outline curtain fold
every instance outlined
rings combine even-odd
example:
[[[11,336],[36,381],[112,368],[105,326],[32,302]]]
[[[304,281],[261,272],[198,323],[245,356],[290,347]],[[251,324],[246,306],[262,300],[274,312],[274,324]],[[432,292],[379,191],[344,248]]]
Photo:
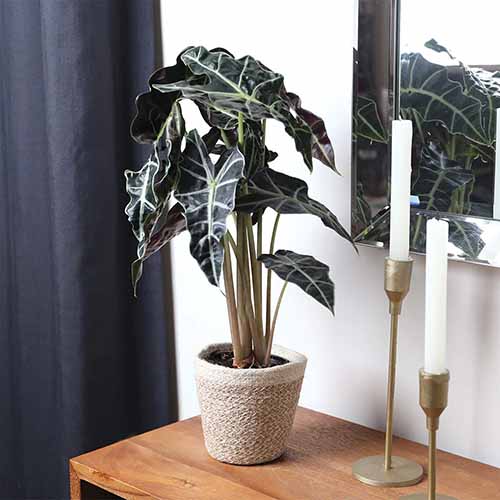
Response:
[[[0,5],[0,169],[0,435],[0,499],[40,499],[68,497],[67,461],[70,457],[173,420],[176,415],[171,395],[174,385],[171,321],[166,311],[164,271],[160,255],[151,258],[140,286],[139,300],[133,299],[129,271],[136,247],[125,214],[124,168],[137,169],[147,152],[129,139],[128,128],[134,112],[134,96],[146,88],[146,82],[155,65],[155,0],[1,0]]]

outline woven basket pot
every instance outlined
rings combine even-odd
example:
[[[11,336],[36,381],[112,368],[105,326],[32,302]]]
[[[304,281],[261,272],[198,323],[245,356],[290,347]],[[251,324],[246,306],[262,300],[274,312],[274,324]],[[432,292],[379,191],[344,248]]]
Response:
[[[307,360],[303,355],[279,346],[273,346],[273,354],[286,359],[288,364],[262,369],[234,369],[213,364],[206,361],[212,352],[218,350],[231,350],[231,344],[212,344],[200,353],[196,361],[196,381],[206,448],[209,454],[217,460],[231,464],[248,465],[270,462],[283,454],[292,426],[298,401]]]

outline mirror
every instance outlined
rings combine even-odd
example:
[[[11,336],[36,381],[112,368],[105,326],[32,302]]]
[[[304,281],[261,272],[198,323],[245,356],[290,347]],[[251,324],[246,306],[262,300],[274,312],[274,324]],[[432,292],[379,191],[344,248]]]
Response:
[[[355,52],[355,72],[353,116],[353,165],[352,230],[357,242],[383,247],[387,245],[389,237],[390,131],[392,118],[398,116],[413,122],[412,179],[411,251],[425,253],[425,219],[436,215],[450,222],[449,254],[451,258],[494,265],[500,265],[500,173],[495,177],[495,163],[500,168],[500,155],[496,155],[497,110],[500,106],[500,57],[495,26],[500,10],[496,0],[477,0],[471,10],[466,3],[453,0],[359,0],[358,48]]]

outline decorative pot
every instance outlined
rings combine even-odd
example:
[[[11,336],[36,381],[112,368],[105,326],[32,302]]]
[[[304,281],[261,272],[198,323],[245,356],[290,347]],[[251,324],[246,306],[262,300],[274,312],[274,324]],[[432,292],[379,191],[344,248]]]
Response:
[[[307,360],[305,356],[282,347],[274,346],[271,354],[286,359],[289,363],[262,369],[234,369],[207,362],[212,352],[219,350],[232,350],[231,344],[212,344],[200,352],[196,361],[196,381],[206,448],[211,457],[223,462],[240,465],[249,465],[270,462],[283,454],[293,423]]]

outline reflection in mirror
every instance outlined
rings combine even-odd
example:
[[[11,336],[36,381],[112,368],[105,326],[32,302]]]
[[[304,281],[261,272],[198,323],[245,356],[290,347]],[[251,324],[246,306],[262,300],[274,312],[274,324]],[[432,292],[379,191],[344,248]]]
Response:
[[[359,11],[357,80],[355,85],[353,151],[353,196],[352,229],[357,241],[382,246],[389,242],[389,203],[388,199],[390,166],[389,151],[392,108],[391,75],[395,66],[390,56],[391,48],[398,45],[379,29],[384,23],[381,18],[390,23],[389,33],[399,34],[400,56],[396,58],[401,82],[395,93],[400,107],[400,117],[413,122],[411,249],[416,252],[425,252],[425,218],[436,214],[450,221],[450,255],[454,258],[499,265],[500,243],[500,223],[488,219],[500,219],[500,172],[495,177],[495,163],[500,171],[500,160],[496,161],[497,111],[500,106],[500,56],[496,26],[500,9],[497,0],[476,0],[471,10],[466,3],[453,0],[391,0],[374,2],[360,0]],[[384,67],[385,81],[375,76],[380,70],[374,66]],[[400,25],[396,23],[393,13],[399,5]],[[374,3],[385,10],[373,12]],[[380,38],[375,43],[374,32]],[[495,179],[499,186],[495,190]]]
[[[401,75],[400,98],[402,117],[412,120],[414,127],[413,168],[414,183],[412,193],[420,198],[420,209],[488,217],[493,217],[495,158],[496,109],[500,107],[500,56],[496,24],[498,20],[493,14],[497,0],[475,0],[473,10],[465,3],[452,0],[401,0]],[[414,22],[422,12],[431,13],[423,24]]]

